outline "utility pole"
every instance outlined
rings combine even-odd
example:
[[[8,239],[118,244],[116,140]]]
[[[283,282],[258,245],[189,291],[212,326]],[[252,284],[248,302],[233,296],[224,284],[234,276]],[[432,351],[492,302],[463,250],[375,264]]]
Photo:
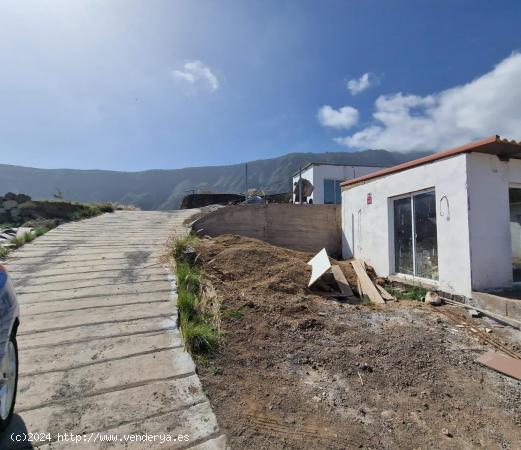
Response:
[[[302,168],[300,165],[299,170],[299,191],[298,189],[299,195],[299,203],[301,206],[302,202]]]
[[[246,162],[245,167],[245,202],[248,203],[248,165]]]

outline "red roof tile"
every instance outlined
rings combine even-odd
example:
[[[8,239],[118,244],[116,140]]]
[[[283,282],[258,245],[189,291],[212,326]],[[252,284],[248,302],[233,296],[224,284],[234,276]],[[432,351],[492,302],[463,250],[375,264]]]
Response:
[[[465,153],[477,152],[496,155],[500,157],[521,159],[521,142],[511,141],[505,139],[501,139],[500,136],[494,135],[481,140],[466,144],[458,147],[443,151],[391,167],[363,176],[345,181],[340,185],[344,188],[348,187],[374,179],[399,172],[439,160]]]

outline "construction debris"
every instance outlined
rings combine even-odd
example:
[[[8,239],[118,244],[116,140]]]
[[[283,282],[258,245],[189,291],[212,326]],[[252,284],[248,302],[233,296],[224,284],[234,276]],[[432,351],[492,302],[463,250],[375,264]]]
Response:
[[[357,260],[352,260],[351,264],[357,275],[362,290],[364,294],[368,296],[371,302],[378,304],[385,304],[384,300],[375,286],[367,274],[365,269],[361,261]]]
[[[474,309],[470,309],[472,310],[469,310],[469,315],[474,318],[479,318],[481,315],[482,314],[478,311]]]
[[[311,276],[307,287],[310,287],[323,275],[328,271],[331,266],[331,264],[325,248],[324,248],[314,256],[307,264],[311,266],[312,270]]]
[[[468,309],[472,309],[478,311],[484,315],[500,322],[500,323],[507,324],[521,331],[521,321],[495,313],[488,311],[484,309],[469,305],[446,298],[442,296],[442,300],[447,303],[452,305],[457,306]]]
[[[338,265],[332,265],[331,270],[338,286],[341,292],[345,297],[350,298],[354,298],[354,294],[346,278],[341,269]]]
[[[438,306],[442,304],[442,301],[440,297],[437,293],[432,291],[428,291],[425,296],[425,303],[428,304],[435,306]]]
[[[492,369],[516,379],[521,380],[521,360],[496,352],[492,351],[488,351],[477,359],[476,361]]]
[[[376,288],[377,288],[381,295],[384,300],[390,300],[388,301],[396,300],[396,298],[387,291],[384,287],[379,284],[375,284]],[[378,280],[375,281],[378,283]]]

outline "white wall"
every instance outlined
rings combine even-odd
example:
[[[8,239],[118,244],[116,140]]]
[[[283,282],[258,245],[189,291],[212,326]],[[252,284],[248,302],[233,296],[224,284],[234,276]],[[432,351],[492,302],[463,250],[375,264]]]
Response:
[[[302,172],[302,177],[310,181],[314,186],[314,190],[311,198],[315,204],[324,204],[324,180],[329,179],[340,180],[344,181],[365,175],[382,169],[381,167],[361,166],[341,166],[322,164],[314,164]],[[293,182],[297,182],[299,178],[298,174],[293,177]]]
[[[470,297],[471,293],[470,247],[468,223],[468,206],[466,178],[466,155],[460,155],[447,159],[438,161],[380,178],[346,189],[342,193],[342,206],[343,256],[361,258],[374,268],[379,275],[386,276],[392,274],[394,263],[393,250],[392,197],[435,187],[436,201],[439,279],[439,288],[447,292]],[[367,204],[367,193],[372,193],[372,205]],[[449,208],[445,199],[440,201],[445,195],[448,200]]]
[[[511,287],[512,281],[512,247],[510,223],[510,214],[508,190],[510,185],[521,187],[521,160],[511,160],[507,162],[500,161],[495,155],[488,155],[477,153],[473,153],[468,156],[470,242],[472,259],[472,282],[474,290],[486,290]]]

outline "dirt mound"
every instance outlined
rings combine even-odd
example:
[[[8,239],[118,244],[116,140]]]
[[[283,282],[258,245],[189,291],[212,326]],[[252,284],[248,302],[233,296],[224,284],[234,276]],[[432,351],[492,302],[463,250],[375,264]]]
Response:
[[[486,348],[462,329],[456,327],[443,316],[416,302],[391,303],[382,308],[339,304],[306,289],[310,273],[306,263],[311,255],[280,248],[252,239],[235,236],[222,236],[202,243],[200,259],[204,271],[213,284],[222,303],[222,343],[219,353],[209,360],[198,360],[198,371],[221,425],[229,435],[231,448],[240,449],[451,448],[517,448],[521,438],[521,384],[478,365],[474,361]],[[355,279],[349,265],[341,265],[351,283]]]

